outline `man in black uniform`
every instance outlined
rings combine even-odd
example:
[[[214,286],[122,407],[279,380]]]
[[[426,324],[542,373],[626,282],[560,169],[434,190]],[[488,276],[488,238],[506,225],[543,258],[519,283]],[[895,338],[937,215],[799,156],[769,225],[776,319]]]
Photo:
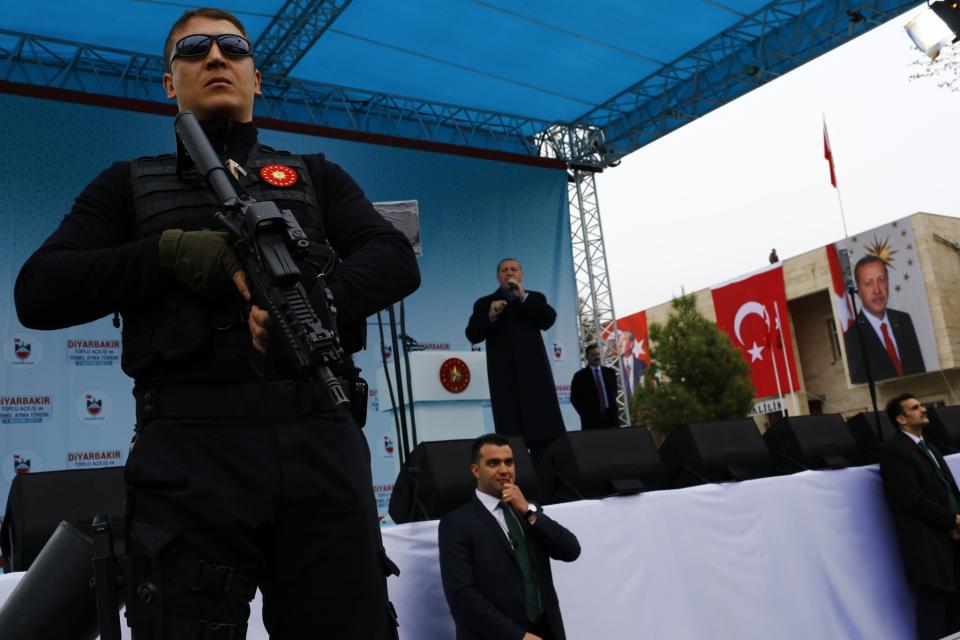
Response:
[[[347,409],[336,408],[317,383],[292,379],[270,338],[270,319],[264,310],[244,305],[249,298],[242,272],[213,214],[220,206],[181,149],[178,154],[114,163],[84,189],[61,224],[22,268],[15,287],[17,312],[24,327],[54,329],[88,322],[119,310],[123,317],[123,370],[135,379],[137,434],[125,468],[130,489],[127,618],[137,640],[196,638],[242,640],[255,587],[262,590],[264,623],[273,639],[317,637],[368,640],[391,636],[382,550],[365,439]],[[231,14],[210,8],[187,12],[174,24],[166,42],[164,88],[181,109],[194,111],[222,161],[233,160],[246,170],[239,181],[256,200],[274,200],[281,209],[291,209],[311,241],[311,258],[300,263],[302,283],[312,299],[325,295],[317,275],[324,273],[337,310],[342,345],[348,354],[361,348],[364,318],[418,288],[420,275],[408,241],[378,215],[352,178],[321,155],[297,156],[260,147],[252,120],[254,98],[261,90],[244,26]],[[344,378],[355,373],[348,355],[334,373]],[[342,259],[330,272],[330,245]]]

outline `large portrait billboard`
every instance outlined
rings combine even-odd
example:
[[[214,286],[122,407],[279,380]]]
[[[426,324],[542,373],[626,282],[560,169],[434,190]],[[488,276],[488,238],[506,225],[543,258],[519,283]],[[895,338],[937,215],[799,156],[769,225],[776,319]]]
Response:
[[[901,219],[856,235],[828,246],[827,251],[834,283],[834,304],[838,330],[842,333],[850,383],[858,384],[867,382],[868,370],[875,381],[884,380],[938,370],[940,365],[935,343],[929,305],[910,219]],[[853,280],[857,292],[852,300],[842,284]]]

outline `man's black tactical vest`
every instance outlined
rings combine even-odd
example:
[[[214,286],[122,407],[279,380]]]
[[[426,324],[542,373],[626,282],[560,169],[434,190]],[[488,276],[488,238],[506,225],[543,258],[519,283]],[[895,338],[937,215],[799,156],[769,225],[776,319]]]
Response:
[[[171,372],[187,367],[209,367],[209,373],[198,377],[220,380],[224,371],[228,376],[247,367],[251,341],[239,294],[232,302],[211,302],[170,281],[155,304],[124,309],[122,369],[137,380],[164,378]],[[132,160],[131,169],[136,229],[139,238],[158,236],[167,229],[200,230],[224,230],[214,215],[223,206],[193,167],[178,177],[176,154]],[[322,213],[311,176],[302,157],[255,144],[244,166],[246,173],[239,182],[254,200],[273,200],[280,209],[290,209],[311,241],[310,263],[300,263],[304,286],[309,292],[320,268],[331,256],[323,228]],[[283,165],[297,171],[297,181],[289,187],[274,187],[261,178],[260,169],[271,164]]]

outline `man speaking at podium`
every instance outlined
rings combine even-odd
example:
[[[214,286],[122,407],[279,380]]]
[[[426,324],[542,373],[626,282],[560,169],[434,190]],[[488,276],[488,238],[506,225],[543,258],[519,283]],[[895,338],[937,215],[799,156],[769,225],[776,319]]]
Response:
[[[129,495],[127,619],[136,640],[243,639],[255,587],[263,592],[263,621],[273,640],[319,637],[364,640],[394,637],[386,595],[385,568],[365,439],[352,415],[317,382],[297,375],[273,336],[268,312],[250,304],[245,276],[214,213],[222,208],[182,148],[177,153],[112,164],[85,188],[57,229],[23,266],[14,289],[18,315],[26,328],[56,329],[89,322],[118,311],[123,316],[122,369],[133,378],[138,410],[135,441],[125,466]],[[344,390],[360,387],[349,354],[361,348],[364,318],[415,290],[420,279],[409,242],[376,212],[354,180],[320,154],[299,156],[261,146],[252,119],[261,80],[245,28],[234,15],[215,9],[188,10],[171,28],[164,47],[166,95],[196,116],[223,163],[241,167],[234,175],[251,197],[291,211],[309,240],[309,255],[299,259],[300,281],[312,303],[329,289],[338,313],[334,327],[346,355],[329,366]]]
[[[549,329],[556,321],[556,311],[550,306],[542,293],[524,290],[522,266],[515,258],[505,258],[497,266],[498,290],[476,301],[465,333],[471,344],[487,341],[487,367],[492,409],[496,433],[504,435],[522,435],[536,464],[554,439],[565,431],[549,359],[540,332]]]

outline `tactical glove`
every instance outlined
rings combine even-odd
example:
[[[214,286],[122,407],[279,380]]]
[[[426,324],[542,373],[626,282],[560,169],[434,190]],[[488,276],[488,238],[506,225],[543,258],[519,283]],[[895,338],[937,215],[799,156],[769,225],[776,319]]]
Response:
[[[203,296],[221,299],[240,294],[233,280],[233,274],[243,269],[229,244],[227,232],[210,231],[185,231],[178,229],[172,229],[162,232],[159,244],[159,255],[161,271],[182,285]]]

